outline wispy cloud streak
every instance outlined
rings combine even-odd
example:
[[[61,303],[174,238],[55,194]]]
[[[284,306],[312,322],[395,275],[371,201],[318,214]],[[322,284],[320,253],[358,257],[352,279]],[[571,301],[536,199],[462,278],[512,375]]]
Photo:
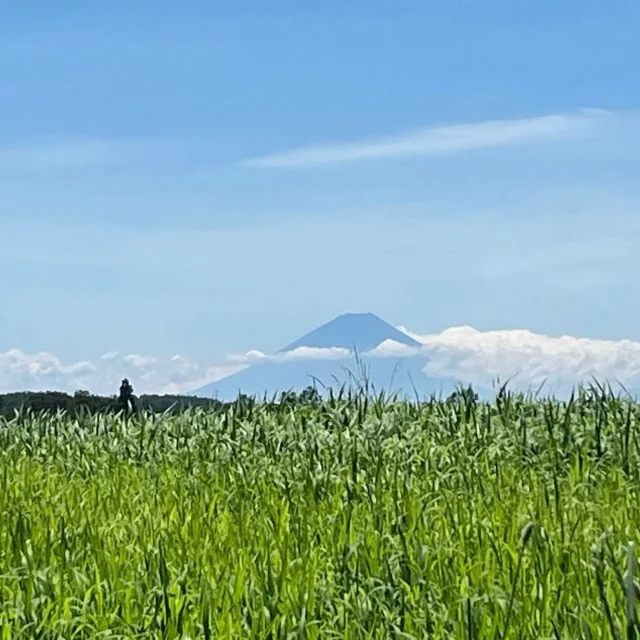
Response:
[[[578,138],[588,136],[594,133],[605,117],[613,115],[606,111],[589,109],[568,113],[563,113],[523,119],[499,120],[421,128],[403,135],[356,142],[302,147],[274,154],[251,158],[243,161],[243,166],[265,168],[300,168],[312,166],[330,165],[365,160],[437,156],[481,149],[509,146],[529,142]]]

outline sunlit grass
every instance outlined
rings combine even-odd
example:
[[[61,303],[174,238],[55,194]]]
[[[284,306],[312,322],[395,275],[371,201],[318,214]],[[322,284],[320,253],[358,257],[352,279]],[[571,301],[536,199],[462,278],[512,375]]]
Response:
[[[489,405],[463,397],[454,402],[393,402],[358,394],[334,398],[312,407],[239,406],[221,413],[190,412],[179,416],[19,416],[0,425],[0,638],[586,638],[635,637],[635,570],[635,552],[629,542],[637,541],[640,524],[639,461],[640,406],[594,391],[580,393],[573,402],[535,401],[505,393]]]

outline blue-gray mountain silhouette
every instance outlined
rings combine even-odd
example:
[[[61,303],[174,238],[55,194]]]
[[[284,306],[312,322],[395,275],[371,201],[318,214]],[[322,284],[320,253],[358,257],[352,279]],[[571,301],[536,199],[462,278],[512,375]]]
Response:
[[[232,400],[240,393],[260,397],[271,397],[286,391],[300,391],[309,386],[316,386],[321,392],[323,387],[353,386],[362,383],[365,378],[374,390],[398,393],[409,397],[448,394],[456,388],[456,381],[449,378],[434,378],[427,375],[424,370],[428,360],[424,352],[420,351],[421,344],[372,313],[350,313],[341,315],[286,346],[277,353],[280,358],[258,362],[239,372],[194,391],[194,395]],[[283,360],[282,356],[301,347],[328,349],[334,347],[348,349],[353,355],[340,359],[323,359]],[[415,353],[401,358],[371,356],[366,354],[386,340],[392,340],[410,347],[416,347]]]
[[[342,348],[361,353],[373,349],[386,340],[391,340],[412,347],[420,348],[420,343],[399,330],[372,313],[345,313],[309,333],[282,349],[279,353],[292,351],[301,347],[325,348]]]

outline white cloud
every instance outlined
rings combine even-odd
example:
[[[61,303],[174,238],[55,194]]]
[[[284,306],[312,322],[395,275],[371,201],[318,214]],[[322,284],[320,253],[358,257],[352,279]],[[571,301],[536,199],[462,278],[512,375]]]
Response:
[[[595,132],[598,124],[611,113],[605,111],[589,109],[568,113],[562,113],[522,119],[500,120],[422,128],[403,135],[356,142],[302,147],[274,154],[248,159],[243,162],[245,166],[274,168],[281,167],[299,167],[335,164],[370,159],[405,158],[423,156],[434,156],[481,149],[508,146],[526,142],[568,139],[587,136]]]
[[[405,357],[410,357],[420,355],[423,351],[418,347],[414,347],[392,340],[385,340],[375,348],[363,354],[364,356],[381,357],[394,357],[398,358]]]
[[[272,360],[279,361],[304,360],[327,360],[349,358],[352,352],[348,349],[336,347],[328,348],[304,347],[305,346],[272,356]]]
[[[425,370],[431,376],[450,376],[479,385],[490,386],[498,377],[503,382],[513,377],[513,386],[526,387],[535,387],[546,381],[549,385],[571,385],[594,378],[601,381],[620,382],[629,386],[640,386],[640,342],[628,340],[603,340],[569,336],[551,336],[534,333],[528,330],[501,330],[481,332],[471,327],[452,327],[438,334],[420,335],[401,329],[424,345],[424,351],[429,360]]]
[[[251,364],[256,362],[268,360],[269,356],[263,352],[256,350],[251,350],[243,354],[236,354],[230,355],[227,359],[231,362],[242,364]]]
[[[286,352],[278,353],[269,355],[257,350],[251,350],[243,354],[229,356],[228,361],[236,363],[245,363],[250,364],[261,361],[282,362],[305,360],[328,360],[349,358],[352,354],[350,350],[338,347],[326,348],[304,347],[304,346]]]
[[[81,388],[97,393],[110,395],[116,393],[122,378],[127,377],[133,382],[136,393],[184,393],[224,377],[245,367],[241,364],[223,364],[219,366],[208,366],[180,355],[164,358],[134,354],[122,355],[112,351],[93,361],[82,361],[67,364],[51,353],[43,352],[30,354],[14,349],[0,354],[0,392],[23,390],[56,390],[72,392]]]

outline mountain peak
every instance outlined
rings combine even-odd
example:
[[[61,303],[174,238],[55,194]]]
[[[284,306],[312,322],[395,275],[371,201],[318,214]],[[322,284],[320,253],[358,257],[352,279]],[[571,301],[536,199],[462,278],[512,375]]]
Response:
[[[412,347],[420,347],[420,343],[394,327],[373,313],[344,313],[314,330],[282,349],[280,353],[288,352],[301,347],[326,348],[338,347],[362,353],[373,349],[386,340],[391,340]]]

